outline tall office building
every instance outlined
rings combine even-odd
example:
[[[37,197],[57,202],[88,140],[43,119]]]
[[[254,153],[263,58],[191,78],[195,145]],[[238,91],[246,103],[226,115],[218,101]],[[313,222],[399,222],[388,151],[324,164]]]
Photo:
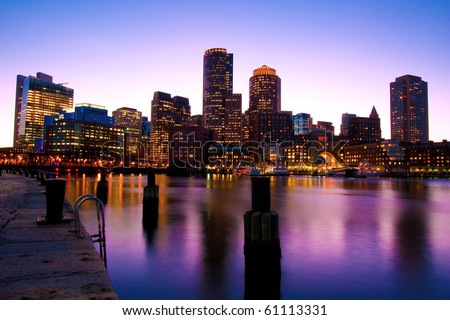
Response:
[[[249,118],[248,123],[249,135],[249,139],[255,141],[262,141],[263,138],[268,132],[261,132],[260,128],[266,127],[259,123],[261,118],[259,115],[281,113],[281,79],[276,74],[276,70],[265,65],[253,71],[253,75],[249,81]]]
[[[150,160],[156,164],[162,166],[167,166],[169,162],[169,132],[171,128],[184,125],[182,124],[187,122],[190,116],[190,107],[188,98],[181,97],[177,96],[172,98],[171,94],[158,91],[154,93],[154,96],[151,105],[151,131],[150,135],[151,147],[150,152],[151,156]]]
[[[16,104],[15,108],[16,112],[15,131],[14,135],[15,137],[14,145],[19,147],[33,147],[36,139],[42,139],[44,131],[44,117],[58,114],[62,111],[66,111],[73,108],[73,89],[68,88],[60,84],[53,83],[53,77],[39,72],[35,77],[31,76],[25,77],[19,75],[17,78],[16,99]],[[18,106],[21,102],[20,115],[18,112]]]
[[[179,125],[187,125],[187,123],[191,115],[191,107],[189,101],[189,99],[184,97],[178,96],[174,96],[173,99],[176,115],[175,123]]]
[[[227,144],[231,143],[237,145],[241,143],[242,137],[242,94],[233,94],[225,97],[225,122],[224,139]]]
[[[419,77],[410,75],[404,75],[404,76],[396,78],[395,82],[390,82],[391,132],[391,138],[407,142],[421,142],[426,143],[429,141],[428,118],[428,84]]]
[[[119,126],[126,128],[125,132],[131,138],[137,142],[141,136],[142,126],[142,112],[132,108],[122,107],[112,112],[112,116],[114,117],[114,125]]]
[[[281,112],[281,79],[276,74],[276,70],[265,65],[253,71],[253,76],[249,79],[250,95],[249,107],[250,111],[256,110],[260,113],[277,113]]]
[[[220,48],[212,48],[204,52],[203,79],[203,107],[204,127],[215,131],[217,138],[219,142],[225,142],[225,97],[231,95],[233,92],[233,54],[227,53],[226,49]]]
[[[13,146],[15,147],[19,147],[18,135],[20,123],[20,117],[22,105],[22,101],[23,89],[24,81],[26,77],[22,75],[17,75],[16,90],[15,104],[14,123],[14,129]]]
[[[293,116],[293,125],[294,135],[305,135],[311,131],[312,127],[312,119],[310,114],[306,113],[299,113]]]
[[[141,156],[140,151],[140,143],[142,135],[142,112],[138,111],[133,108],[122,107],[112,112],[112,115],[115,121],[114,125],[117,127],[123,127],[125,131],[125,146],[124,150],[126,151],[124,157],[127,166],[130,160],[134,160]]]

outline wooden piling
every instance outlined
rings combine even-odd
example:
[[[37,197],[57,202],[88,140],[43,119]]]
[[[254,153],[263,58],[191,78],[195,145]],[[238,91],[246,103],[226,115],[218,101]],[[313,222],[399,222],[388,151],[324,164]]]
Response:
[[[143,194],[143,223],[149,227],[156,227],[158,219],[159,209],[159,187],[156,183],[155,172],[149,172],[147,176],[147,186],[144,187]]]
[[[245,278],[245,299],[280,299],[281,257],[281,250],[279,236],[279,230],[278,213],[270,209],[270,178],[266,177],[252,177],[252,211],[247,211],[244,215],[244,232]]]

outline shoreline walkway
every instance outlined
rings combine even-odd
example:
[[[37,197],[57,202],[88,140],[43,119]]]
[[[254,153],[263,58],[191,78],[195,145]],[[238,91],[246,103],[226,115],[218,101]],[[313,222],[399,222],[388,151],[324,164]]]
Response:
[[[77,238],[74,232],[74,222],[55,225],[36,225],[37,218],[46,215],[46,207],[44,189],[36,180],[22,176],[9,174],[3,174],[0,178],[0,300],[9,300],[30,299],[49,300],[118,299],[103,263],[88,236],[82,239]],[[64,210],[64,216],[73,217],[73,210],[70,204],[66,203]]]

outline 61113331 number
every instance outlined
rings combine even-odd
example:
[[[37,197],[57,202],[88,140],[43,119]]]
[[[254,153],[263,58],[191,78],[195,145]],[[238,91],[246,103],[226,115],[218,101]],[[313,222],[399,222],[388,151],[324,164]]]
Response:
[[[279,316],[311,316],[309,315],[318,316],[327,316],[326,309],[326,305],[267,305],[264,311],[265,315]]]

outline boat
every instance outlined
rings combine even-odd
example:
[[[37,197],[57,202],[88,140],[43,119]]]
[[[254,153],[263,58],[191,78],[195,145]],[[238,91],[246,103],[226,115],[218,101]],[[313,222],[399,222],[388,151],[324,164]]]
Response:
[[[248,167],[239,166],[235,168],[234,168],[232,173],[239,176],[244,175],[248,175],[250,173],[248,169],[246,168]]]
[[[359,165],[358,170],[358,175],[368,177],[381,177],[381,172],[377,171],[376,167],[375,167],[371,165],[366,161],[362,161]]]
[[[279,176],[289,176],[290,174],[287,168],[284,166],[280,164],[277,164],[272,167],[272,171],[270,174],[270,175]]]
[[[260,176],[261,174],[260,170],[256,169],[258,168],[253,167],[250,172],[249,175],[252,176]]]

